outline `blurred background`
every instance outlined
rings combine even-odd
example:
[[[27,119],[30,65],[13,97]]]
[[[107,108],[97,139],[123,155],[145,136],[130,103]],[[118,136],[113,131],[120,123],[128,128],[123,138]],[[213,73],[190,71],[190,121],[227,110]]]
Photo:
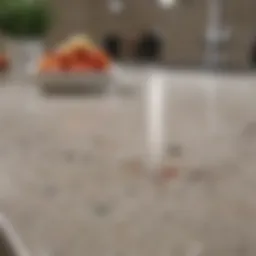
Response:
[[[254,72],[256,65],[255,0],[45,0],[0,0],[0,237],[0,256],[82,256],[86,254],[99,256],[256,256],[256,206],[255,202],[256,184],[256,78]]]
[[[248,68],[253,66],[253,56],[255,40],[254,15],[254,2],[250,0],[241,1],[201,0],[165,0],[135,1],[115,0],[87,2],[78,0],[70,5],[68,1],[59,4],[57,0],[54,3],[54,19],[49,38],[49,45],[75,31],[83,31],[90,34],[97,42],[102,44],[116,58],[121,61],[132,61],[136,62],[151,61],[176,66],[196,67],[204,64],[213,66],[215,61],[224,68]]]
[[[48,3],[48,14],[43,10],[41,0],[37,3],[42,7],[33,7],[36,11],[23,9],[23,12],[31,13],[30,18],[32,26],[26,30],[24,26],[29,23],[28,18],[21,22],[16,23],[16,27],[22,27],[12,32],[9,28],[2,26],[8,36],[12,33],[12,38],[37,37],[44,41],[44,46],[50,48],[71,34],[84,33],[90,35],[97,43],[101,45],[117,60],[123,62],[155,62],[155,63],[182,67],[198,67],[204,65],[208,66],[217,65],[225,68],[246,69],[254,67],[255,57],[255,42],[254,13],[255,3],[251,0],[238,1],[220,0],[173,0],[127,1],[123,0],[89,1],[76,0],[72,2],[55,0]],[[4,18],[12,16],[7,13],[7,7],[2,7],[1,12],[6,14]],[[51,23],[41,16],[51,16]],[[15,0],[4,1],[8,5]],[[33,16],[33,11],[40,15]]]

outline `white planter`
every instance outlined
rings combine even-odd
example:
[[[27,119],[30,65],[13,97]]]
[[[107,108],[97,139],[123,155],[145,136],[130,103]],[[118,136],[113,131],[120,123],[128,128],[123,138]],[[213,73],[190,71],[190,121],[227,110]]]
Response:
[[[11,61],[11,73],[12,77],[15,77],[20,78],[24,76],[25,77],[29,75],[35,75],[37,72],[39,59],[43,51],[43,45],[41,40],[40,40],[15,39],[17,40],[9,40],[7,45],[7,49],[8,55]]]
[[[62,72],[64,73],[58,73],[42,74],[38,76],[40,86],[43,91],[47,92],[60,93],[64,92],[65,93],[70,93],[72,94],[77,93],[81,94],[82,93],[102,93],[107,91],[112,78],[111,74],[107,72],[99,72],[93,73],[95,72],[73,73],[68,73]]]

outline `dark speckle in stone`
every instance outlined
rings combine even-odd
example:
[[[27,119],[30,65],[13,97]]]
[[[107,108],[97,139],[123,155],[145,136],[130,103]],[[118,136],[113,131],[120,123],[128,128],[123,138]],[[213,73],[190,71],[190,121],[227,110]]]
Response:
[[[191,171],[188,176],[188,181],[191,182],[198,182],[207,181],[214,178],[213,177],[213,176],[211,172],[208,172],[202,169],[194,169],[196,170],[191,170]]]
[[[47,185],[44,190],[45,192],[45,194],[46,196],[51,198],[57,195],[58,191],[57,187],[53,185]]]
[[[99,203],[95,205],[94,208],[94,213],[98,216],[103,217],[107,216],[110,212],[111,208],[110,210],[111,206],[106,203]]]
[[[167,149],[167,152],[169,156],[176,157],[181,157],[183,153],[182,151],[182,147],[180,145],[174,144],[173,145],[169,145]]]
[[[75,159],[75,154],[74,153],[70,151],[67,151],[63,153],[65,161],[68,162],[73,162]]]

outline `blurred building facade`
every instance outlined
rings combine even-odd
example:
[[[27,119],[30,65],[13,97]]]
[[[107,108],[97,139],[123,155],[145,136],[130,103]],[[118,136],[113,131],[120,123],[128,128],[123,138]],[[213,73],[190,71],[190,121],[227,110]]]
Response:
[[[163,8],[157,0],[122,0],[124,7],[120,12],[111,11],[110,0],[52,0],[54,16],[54,23],[48,37],[47,44],[50,46],[64,38],[72,33],[86,33],[92,37],[97,43],[102,43],[105,37],[111,34],[116,34],[123,40],[122,55],[122,60],[132,60],[133,56],[132,43],[135,43],[138,36],[145,31],[156,29],[162,37],[162,49],[161,62],[177,65],[200,65],[204,57],[206,45],[206,38],[208,7],[209,0],[178,0],[170,7]],[[223,0],[222,24],[223,28],[226,33],[226,41],[223,41],[220,49],[222,57],[228,65],[239,67],[248,67],[250,64],[250,55],[255,37],[255,33],[256,15],[255,14],[256,0]]]

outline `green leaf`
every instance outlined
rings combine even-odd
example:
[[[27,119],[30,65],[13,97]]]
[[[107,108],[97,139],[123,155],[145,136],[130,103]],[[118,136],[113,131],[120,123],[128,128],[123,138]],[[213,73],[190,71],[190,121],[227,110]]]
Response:
[[[39,0],[34,1],[14,0],[0,0],[0,29],[6,34],[10,36],[19,37],[40,37],[44,35],[48,28],[50,24],[50,11],[49,6],[47,1]]]

